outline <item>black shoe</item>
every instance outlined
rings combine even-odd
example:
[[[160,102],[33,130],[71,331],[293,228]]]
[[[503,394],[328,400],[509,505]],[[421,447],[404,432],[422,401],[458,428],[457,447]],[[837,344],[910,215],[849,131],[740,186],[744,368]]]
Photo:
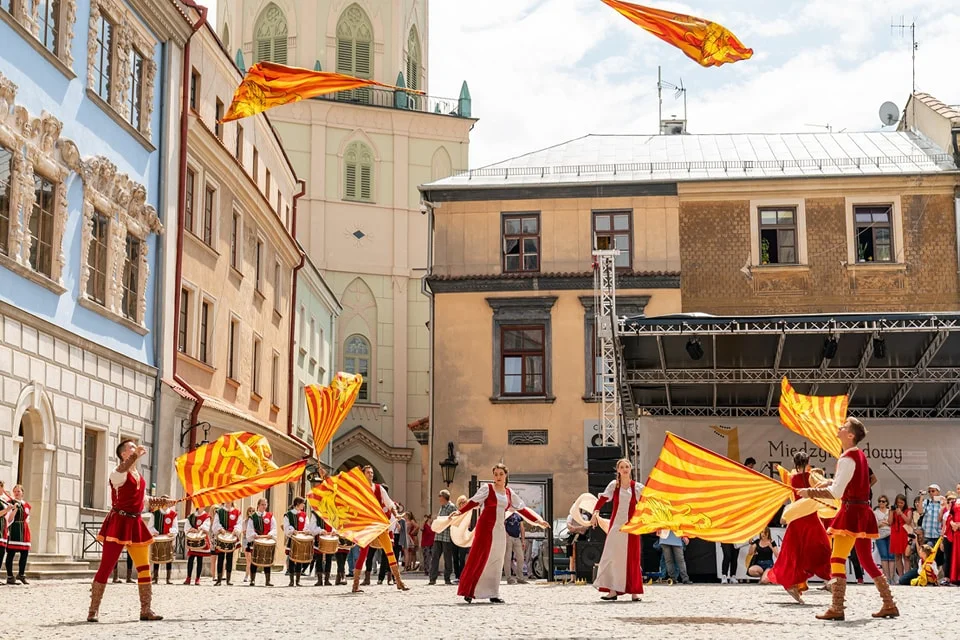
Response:
[[[8,576],[7,579],[6,583],[9,585],[15,585],[16,583],[16,579],[12,576]]]
[[[213,586],[220,586],[222,582],[222,579],[218,578],[219,579],[216,579]]]
[[[496,604],[502,604],[506,602],[502,598],[498,598],[490,598],[490,602]]]
[[[268,579],[265,584],[265,586],[270,587],[272,587],[273,586],[269,579]]]
[[[17,575],[17,580],[21,583],[25,585],[29,584],[23,575],[19,575],[18,577]]]
[[[609,595],[601,596],[601,600],[608,601],[616,601],[618,597],[616,594],[613,594]]]
[[[436,585],[436,581],[434,580],[430,580],[428,583],[428,585],[432,586]]]
[[[464,596],[464,599],[467,603],[471,603],[473,599],[472,597],[468,596]]]
[[[251,580],[248,584],[249,587],[253,587],[256,586],[254,581]]]

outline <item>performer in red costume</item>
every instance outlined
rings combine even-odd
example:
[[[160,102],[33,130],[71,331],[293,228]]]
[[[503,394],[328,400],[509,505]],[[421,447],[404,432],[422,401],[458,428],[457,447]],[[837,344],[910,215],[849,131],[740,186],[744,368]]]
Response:
[[[19,581],[23,585],[29,584],[25,578],[24,573],[31,545],[30,515],[32,508],[29,502],[23,499],[24,490],[21,484],[14,485],[12,496],[6,508],[1,514],[6,523],[7,528],[6,539],[6,562],[7,584],[15,584]],[[13,574],[13,558],[16,553],[20,554],[17,574],[16,579]]]
[[[770,582],[782,585],[787,592],[799,603],[803,604],[802,593],[808,589],[807,580],[815,575],[826,581],[830,581],[830,558],[831,550],[830,541],[817,512],[813,512],[790,522],[786,529],[779,554],[768,576]],[[794,457],[795,469],[790,478],[791,486],[796,489],[805,489],[811,487],[811,474],[808,468],[809,456],[805,451],[798,451]]]
[[[187,516],[185,524],[185,533],[194,536],[202,534],[203,546],[192,547],[188,545],[187,577],[183,584],[189,585],[193,574],[193,567],[196,566],[196,576],[194,584],[199,586],[203,568],[203,559],[211,555],[210,531],[212,519],[208,509],[197,509]]]
[[[289,587],[300,586],[300,582],[301,576],[306,564],[294,562],[290,556],[291,550],[291,535],[297,532],[304,532],[307,528],[307,515],[305,511],[305,500],[298,496],[293,500],[292,507],[285,515],[284,520],[284,532],[286,539],[286,548],[285,552],[287,557],[288,571],[290,580],[288,585]]]
[[[177,527],[177,513],[175,508],[171,507],[169,508],[158,508],[151,511],[147,520],[147,527],[152,536],[160,535],[176,537]],[[153,584],[158,584],[159,580],[159,564],[153,564]],[[172,584],[171,579],[172,563],[166,563],[166,584]],[[169,500],[168,495],[162,495],[161,500]]]
[[[843,453],[838,461],[834,478],[816,489],[802,489],[798,492],[802,497],[821,498],[839,498],[842,505],[827,532],[833,537],[833,547],[831,557],[831,571],[834,581],[832,605],[826,612],[815,617],[824,620],[845,620],[844,606],[846,586],[846,562],[852,549],[856,548],[858,558],[865,571],[871,576],[882,598],[882,608],[871,616],[875,618],[893,618],[899,616],[899,611],[894,601],[886,578],[873,560],[870,540],[879,537],[877,520],[871,508],[870,495],[870,473],[865,454],[856,445],[865,438],[866,431],[861,421],[851,417],[846,420],[837,433],[843,448]]]
[[[480,507],[481,511],[474,531],[475,537],[459,581],[458,594],[468,603],[477,598],[489,598],[492,603],[504,603],[499,596],[499,589],[504,560],[506,544],[504,521],[506,510],[515,511],[529,521],[543,528],[550,526],[538,515],[527,508],[521,498],[507,487],[508,469],[504,464],[499,463],[492,468],[494,482],[482,484],[474,496],[459,508],[451,517],[468,513],[473,509]]]
[[[246,549],[248,553],[253,551],[254,542],[257,538],[276,539],[277,529],[276,521],[272,513],[266,510],[268,503],[266,499],[262,498],[258,500],[256,510],[247,520],[245,536],[246,540]],[[258,566],[254,564],[250,564],[251,573],[249,586],[254,587]],[[266,586],[271,587],[271,565],[263,568]]]
[[[952,543],[950,556],[944,558],[944,575],[955,585],[960,586],[960,502],[954,492],[948,492],[947,497],[946,518],[944,532],[944,536]]]
[[[609,529],[593,586],[606,594],[600,599],[611,601],[622,595],[630,594],[633,601],[639,601],[643,590],[643,581],[641,563],[641,540],[639,535],[625,533],[619,530],[633,515],[643,487],[642,483],[636,482],[631,478],[632,466],[629,460],[622,458],[616,464],[617,478],[611,482],[600,496],[593,511],[592,525],[597,526],[599,518],[599,511],[607,502],[612,501],[613,507]]]
[[[137,460],[147,454],[147,449],[126,438],[117,446],[116,453],[120,462],[109,478],[111,492],[112,508],[103,523],[97,538],[102,543],[102,554],[99,568],[94,578],[91,591],[91,600],[87,622],[97,622],[99,608],[108,579],[125,546],[133,559],[137,572],[140,603],[140,621],[161,620],[162,616],[156,614],[151,610],[152,590],[149,562],[149,547],[152,537],[141,516],[144,506],[145,480],[136,468]]]
[[[235,507],[233,502],[226,502],[216,510],[212,519],[210,534],[213,541],[217,536],[222,533],[235,535],[238,544],[242,536],[240,510]],[[226,585],[232,586],[231,580],[234,561],[234,551],[223,551],[218,548],[214,549],[217,558],[216,565],[216,578],[214,586],[220,586],[223,581],[224,568],[226,568]]]
[[[374,471],[372,465],[367,465],[362,468],[365,475],[371,484],[372,490],[384,513],[389,517],[395,517],[399,515],[395,504],[382,486],[374,481]],[[360,588],[360,569],[364,567],[368,552],[368,547],[361,547],[355,566],[352,592],[356,593],[363,592]],[[391,547],[389,550],[384,548],[391,572],[394,577],[397,588],[404,591],[408,590],[401,579],[399,569]],[[364,573],[363,585],[370,585],[371,570],[367,568]]]

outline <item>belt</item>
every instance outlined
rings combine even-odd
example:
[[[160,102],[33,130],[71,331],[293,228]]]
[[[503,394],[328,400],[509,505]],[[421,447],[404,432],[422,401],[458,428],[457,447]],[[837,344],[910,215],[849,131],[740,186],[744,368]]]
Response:
[[[866,505],[870,507],[871,503],[869,500],[863,501],[865,500],[842,500],[842,504],[851,505]]]
[[[134,514],[126,512],[116,508],[111,509],[112,512],[124,517],[135,518],[140,517],[140,514]]]

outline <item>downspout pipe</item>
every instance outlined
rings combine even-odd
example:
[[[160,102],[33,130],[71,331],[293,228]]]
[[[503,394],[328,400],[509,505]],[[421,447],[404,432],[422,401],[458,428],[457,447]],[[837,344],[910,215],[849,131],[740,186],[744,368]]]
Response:
[[[298,274],[305,264],[305,255],[296,242],[297,232],[298,206],[299,200],[306,194],[306,182],[301,179],[297,179],[301,189],[293,197],[291,229],[291,235],[295,241],[300,258],[299,262],[292,271],[290,305],[289,351],[290,355],[288,365],[288,392],[287,405],[288,409],[287,426],[287,435],[302,446],[305,452],[304,457],[310,457],[315,449],[305,441],[294,435],[293,415],[294,381],[294,368],[296,353],[294,346],[296,323],[297,289]],[[317,456],[319,461],[319,452]]]
[[[434,343],[435,337],[435,301],[434,296],[428,285],[428,279],[432,276],[433,260],[434,214],[434,204],[421,197],[425,208],[424,213],[428,216],[427,261],[427,267],[425,275],[421,279],[421,291],[429,300],[429,353],[428,357],[429,367],[428,381],[429,389],[428,420],[428,467],[427,482],[428,488],[428,511],[432,514],[434,497],[433,482],[434,448],[435,424],[434,420],[435,410],[435,393],[434,389],[435,355]]]
[[[193,398],[195,403],[190,415],[191,426],[197,424],[199,413],[204,403],[202,396],[178,374],[178,366],[177,339],[179,335],[179,327],[183,263],[184,226],[186,187],[189,111],[190,55],[192,38],[206,21],[207,8],[198,4],[193,0],[181,0],[182,4],[197,11],[199,18],[192,26],[192,31],[184,46],[182,81],[182,96],[180,114],[180,133],[178,195],[177,209],[178,215],[173,328],[171,346],[173,350],[173,380],[187,391]],[[191,428],[190,435],[190,449],[196,445],[196,432]]]

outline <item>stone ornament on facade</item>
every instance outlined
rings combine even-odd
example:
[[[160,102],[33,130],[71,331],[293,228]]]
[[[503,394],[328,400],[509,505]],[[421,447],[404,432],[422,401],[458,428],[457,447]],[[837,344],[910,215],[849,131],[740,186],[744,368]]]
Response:
[[[76,155],[76,145],[71,141],[60,138],[63,123],[46,111],[38,118],[32,117],[26,108],[15,103],[17,86],[0,73],[0,144],[12,153],[9,170],[10,196],[9,225],[6,255],[0,254],[2,263],[21,274],[58,293],[63,293],[62,273],[65,262],[63,235],[68,213],[65,178],[70,174],[70,159]],[[54,184],[53,205],[53,221],[50,243],[53,253],[50,260],[50,273],[41,273],[30,267],[30,252],[33,244],[29,235],[30,224],[37,201],[35,178],[40,177]]]
[[[140,333],[146,333],[146,285],[149,275],[147,240],[151,233],[161,234],[163,230],[155,208],[146,203],[146,190],[144,186],[131,180],[126,174],[118,173],[116,166],[102,155],[78,162],[77,170],[84,184],[82,233],[80,257],[80,298],[84,305],[124,324],[133,323]],[[88,282],[91,276],[89,253],[93,239],[94,217],[98,212],[108,220],[106,244],[107,250],[105,270],[107,277],[104,305],[99,304],[88,294]],[[124,266],[126,258],[126,244],[128,234],[140,241],[137,285],[137,306],[134,318],[126,317],[122,306]]]
[[[87,90],[97,93],[93,88],[98,84],[96,65],[100,16],[105,17],[113,26],[113,37],[109,83],[111,87],[108,103],[125,122],[130,123],[130,62],[134,49],[141,54],[143,61],[139,124],[130,124],[149,141],[152,133],[151,123],[157,66],[153,58],[157,42],[141,24],[130,10],[118,0],[94,0],[91,4],[87,49]]]
[[[36,0],[9,0],[6,12],[9,15],[46,49],[62,62],[68,69],[72,69],[73,60],[72,47],[77,9],[77,0],[61,0],[52,4],[52,17],[58,36],[55,41],[55,47],[52,51],[42,41],[40,32],[42,21],[40,14],[41,4],[45,9],[52,0],[43,3]]]

